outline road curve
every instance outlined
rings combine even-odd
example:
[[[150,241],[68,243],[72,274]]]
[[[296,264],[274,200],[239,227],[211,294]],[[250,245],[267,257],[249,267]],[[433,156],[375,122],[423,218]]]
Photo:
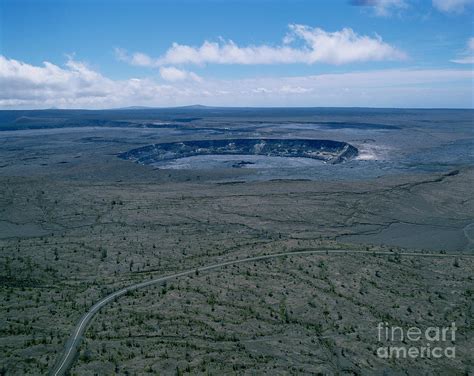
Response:
[[[101,299],[95,304],[82,316],[74,330],[73,334],[66,344],[64,350],[52,371],[51,375],[56,376],[65,375],[67,371],[73,363],[83,335],[95,314],[105,305],[128,292],[164,282],[173,279],[195,273],[197,269],[200,272],[212,270],[226,266],[287,256],[313,254],[360,254],[383,255],[421,256],[424,257],[472,257],[472,255],[462,254],[443,254],[408,252],[392,252],[378,251],[380,252],[368,251],[340,250],[304,250],[263,255],[243,259],[224,262],[196,268],[135,284],[121,289]]]

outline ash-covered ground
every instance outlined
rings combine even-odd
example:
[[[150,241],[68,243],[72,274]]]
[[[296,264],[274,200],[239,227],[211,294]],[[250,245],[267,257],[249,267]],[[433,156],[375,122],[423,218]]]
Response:
[[[46,374],[53,368],[78,320],[97,300],[118,288],[163,275],[220,262],[264,254],[305,250],[347,250],[347,255],[320,254],[288,257],[186,276],[164,286],[139,290],[104,308],[88,329],[70,373],[75,374],[318,374],[462,374],[472,372],[473,254],[474,249],[473,160],[473,110],[293,109],[182,109],[152,110],[76,111],[4,111],[0,113],[0,229],[1,269],[0,362],[3,374]],[[352,145],[358,153],[337,163],[286,154],[232,154],[209,152],[199,155],[168,155],[166,163],[141,164],[118,157],[133,150],[163,144],[243,140],[329,140]],[[380,321],[406,328],[457,325],[456,359],[383,359],[377,356],[377,326]],[[400,255],[414,252],[449,256],[440,258]]]

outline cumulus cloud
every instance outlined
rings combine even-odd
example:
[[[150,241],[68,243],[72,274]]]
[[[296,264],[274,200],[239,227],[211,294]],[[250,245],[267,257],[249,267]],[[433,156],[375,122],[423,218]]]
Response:
[[[0,55],[0,73],[1,99],[7,99],[11,97],[17,97],[30,98],[43,97],[49,93],[60,93],[66,97],[71,96],[75,97],[86,96],[90,96],[101,97],[106,95],[108,87],[114,83],[112,81],[100,76],[98,73],[89,69],[85,64],[71,60],[67,61],[65,69],[53,64],[49,62],[44,62],[42,66],[34,66],[15,60],[6,58]]]
[[[455,59],[454,59],[450,61],[456,63],[461,64],[474,64],[474,37],[471,37],[468,41],[466,50],[465,51],[461,56]]]
[[[186,88],[179,88],[168,85],[160,85],[149,79],[112,80],[91,69],[84,63],[69,59],[63,67],[47,62],[39,66],[32,65],[0,55],[0,107],[60,107],[64,108],[81,107],[90,108],[111,107],[137,101],[143,103],[156,101],[157,98],[162,97],[164,101],[177,97],[185,98],[190,90]]]
[[[328,32],[320,28],[313,28],[305,25],[291,24],[283,44],[278,46],[262,45],[239,46],[231,40],[216,42],[204,41],[201,46],[192,46],[175,43],[160,57],[154,58],[142,53],[129,54],[121,49],[116,50],[117,57],[121,60],[137,66],[158,67],[165,65],[171,65],[194,64],[198,65],[209,64],[241,64],[245,65],[262,64],[292,64],[297,63],[312,64],[316,63],[341,64],[370,61],[397,60],[406,58],[405,53],[383,41],[381,37],[377,35],[372,37],[358,34],[348,27],[339,31]]]
[[[434,7],[438,10],[442,12],[451,13],[461,13],[465,10],[466,6],[473,4],[474,0],[432,0],[432,3]]]
[[[437,70],[419,70],[407,69],[315,75],[296,77],[269,77],[232,80],[179,80],[171,81],[167,84],[161,84],[150,78],[118,80],[108,78],[79,61],[68,60],[63,67],[47,62],[37,66],[0,56],[0,108],[108,108],[134,105],[153,106],[174,106],[195,103],[220,106],[331,106],[408,107],[472,107],[474,71],[465,69]]]
[[[159,70],[161,76],[164,80],[172,82],[179,81],[190,80],[199,82],[202,81],[202,78],[196,74],[185,70],[170,66],[168,67],[162,66]]]
[[[135,66],[140,66],[151,67],[156,65],[153,59],[147,55],[143,53],[137,52],[130,55],[125,49],[121,48],[115,48],[115,54],[117,59]]]
[[[356,6],[369,7],[373,9],[376,16],[381,16],[385,17],[391,15],[394,11],[398,11],[407,8],[407,3],[403,0],[351,0],[349,4]]]

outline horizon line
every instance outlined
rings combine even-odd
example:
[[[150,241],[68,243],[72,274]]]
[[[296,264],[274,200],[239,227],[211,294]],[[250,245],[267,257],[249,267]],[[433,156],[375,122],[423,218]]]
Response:
[[[217,106],[196,104],[194,105],[166,106],[167,107],[139,106],[112,107],[98,108],[93,109],[89,108],[26,108],[0,108],[0,111],[128,111],[165,110],[179,109],[186,110],[227,109],[300,109],[368,109],[381,110],[385,109],[398,110],[474,110],[474,105],[471,107],[389,107],[351,106]]]

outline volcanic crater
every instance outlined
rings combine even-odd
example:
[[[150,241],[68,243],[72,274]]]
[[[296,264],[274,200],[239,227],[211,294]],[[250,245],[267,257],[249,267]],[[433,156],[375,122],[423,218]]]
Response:
[[[133,149],[118,155],[122,159],[131,160],[140,164],[147,165],[184,158],[198,156],[221,155],[241,155],[275,157],[294,158],[308,158],[322,161],[326,163],[335,164],[341,163],[358,156],[358,149],[352,145],[343,141],[308,139],[215,139],[213,140],[195,140],[155,144]]]

